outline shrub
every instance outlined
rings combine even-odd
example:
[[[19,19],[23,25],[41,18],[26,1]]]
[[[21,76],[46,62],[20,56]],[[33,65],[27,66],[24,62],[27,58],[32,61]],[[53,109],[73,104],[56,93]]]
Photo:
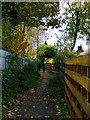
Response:
[[[37,76],[37,72],[36,65],[34,62],[28,62],[30,63],[22,68],[24,69],[21,69],[21,65],[20,60],[19,58],[14,56],[15,57],[10,56],[8,57],[9,69],[4,69],[2,72],[2,91],[3,105],[9,106],[7,105],[9,105],[13,102],[15,97],[17,97],[21,94],[24,93],[22,92],[30,88],[37,87],[37,84],[35,79],[37,78],[38,80],[39,76],[38,74]],[[14,63],[18,63],[18,67],[17,64]]]
[[[57,54],[53,61],[54,66],[53,66],[57,72],[56,76],[52,78],[50,83],[52,87],[51,94],[55,97],[56,96],[60,97],[63,96],[64,90],[64,69],[61,65],[62,62],[66,59],[75,57],[75,54],[73,52],[69,51],[65,51],[63,52],[59,53],[61,54]]]
[[[64,90],[64,81],[59,79],[58,76],[54,76],[50,81],[50,85],[52,86],[51,91],[51,96],[54,97],[59,97],[63,96]]]

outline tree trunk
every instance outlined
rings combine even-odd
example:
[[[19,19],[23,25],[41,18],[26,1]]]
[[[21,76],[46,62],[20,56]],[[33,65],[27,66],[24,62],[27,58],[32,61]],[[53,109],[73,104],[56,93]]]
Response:
[[[23,31],[23,36],[25,32],[25,26],[24,24]]]
[[[73,48],[72,46],[71,50],[72,52],[74,48],[76,43],[77,35],[79,29],[80,21],[79,15],[79,11],[77,11],[76,23],[75,28],[74,38],[73,43]]]
[[[71,50],[72,52],[74,48],[76,43],[77,35],[77,31],[76,29],[74,36],[73,47],[72,46]]]

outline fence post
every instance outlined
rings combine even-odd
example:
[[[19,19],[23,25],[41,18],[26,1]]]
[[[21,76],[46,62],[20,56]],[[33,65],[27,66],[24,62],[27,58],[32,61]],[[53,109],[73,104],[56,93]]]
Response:
[[[6,68],[6,50],[5,52],[5,70]]]
[[[90,53],[88,56],[88,62],[89,66],[87,68],[87,75],[88,87],[88,91],[90,91]],[[90,102],[90,92],[88,92],[87,95],[87,100],[89,104]]]
[[[88,64],[89,64],[87,68],[87,79],[88,89],[87,96],[87,100],[89,104],[87,104],[87,105],[89,109],[88,108],[88,113],[90,116],[90,53],[88,56]]]

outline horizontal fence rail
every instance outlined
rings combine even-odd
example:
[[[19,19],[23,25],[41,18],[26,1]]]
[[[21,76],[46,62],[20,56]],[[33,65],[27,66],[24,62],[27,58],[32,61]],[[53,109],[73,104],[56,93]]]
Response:
[[[51,73],[53,74],[51,75],[56,75],[57,72],[56,71],[53,63],[46,63],[46,70],[50,72]]]
[[[64,81],[65,79],[65,84],[64,89],[65,87],[65,92],[64,96],[69,108],[69,110],[71,114],[72,117],[77,118],[82,118],[86,119],[90,118],[90,77],[89,73],[90,75],[90,69],[89,58],[90,56],[88,55],[84,55],[86,56],[80,56],[76,58],[65,60],[64,64],[63,65],[65,74]]]
[[[84,56],[80,56],[72,59],[68,59],[66,60],[62,63],[60,63],[59,71],[57,71],[59,75],[59,76],[63,78],[65,82],[64,88],[65,92],[64,93],[64,97],[68,107],[71,117],[74,118],[86,119],[90,118],[90,55],[82,55]],[[50,63],[47,63],[47,68],[53,75],[55,72],[53,65],[50,65]]]

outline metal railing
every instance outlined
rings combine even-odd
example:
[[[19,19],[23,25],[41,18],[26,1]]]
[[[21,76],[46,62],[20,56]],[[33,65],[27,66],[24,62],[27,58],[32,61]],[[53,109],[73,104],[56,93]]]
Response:
[[[7,51],[3,50],[0,49],[0,68],[1,70],[6,69],[8,69],[7,56],[8,55],[12,54],[11,53]],[[27,65],[29,61],[31,61],[29,58],[25,57],[26,58],[22,58],[22,64],[23,66]],[[20,57],[20,56],[19,55],[19,57]]]

